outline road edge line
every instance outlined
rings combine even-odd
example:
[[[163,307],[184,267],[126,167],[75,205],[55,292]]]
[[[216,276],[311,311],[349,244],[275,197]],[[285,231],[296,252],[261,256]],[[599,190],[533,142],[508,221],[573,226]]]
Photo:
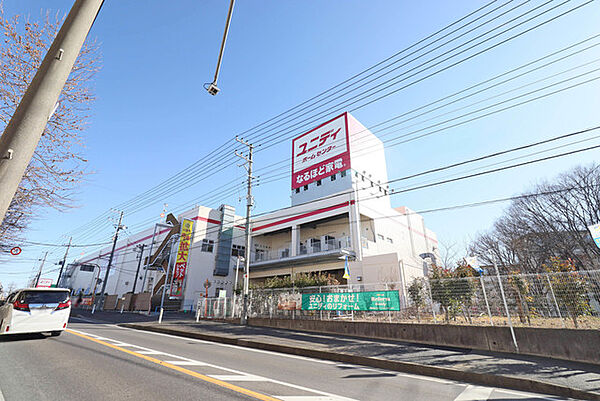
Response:
[[[141,323],[122,323],[118,326],[144,331],[154,332],[239,346],[308,357],[369,366],[388,370],[453,380],[462,382],[514,390],[585,400],[600,401],[600,393],[592,393],[563,386],[535,380],[503,375],[498,375],[487,373],[469,372],[462,370],[427,365],[410,362],[394,361],[371,357],[367,357],[277,344],[242,339],[222,337],[200,333],[193,333],[173,328],[151,326]]]
[[[117,346],[109,343],[69,329],[66,330],[66,332],[86,339],[97,343],[120,351],[171,369],[219,386],[254,398],[263,401],[280,401],[279,399],[241,387],[202,374],[164,361],[159,359]],[[3,401],[1,397],[0,401]]]

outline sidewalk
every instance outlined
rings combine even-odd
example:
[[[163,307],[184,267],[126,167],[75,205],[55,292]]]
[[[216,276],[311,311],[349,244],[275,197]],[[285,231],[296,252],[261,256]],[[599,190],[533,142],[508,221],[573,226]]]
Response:
[[[211,321],[194,322],[189,315],[174,314],[166,317],[162,324],[158,324],[155,317],[140,315],[134,317],[108,312],[101,312],[90,318],[115,323],[127,327],[195,338],[248,347],[369,366],[415,374],[432,376],[490,386],[548,394],[579,399],[600,400],[600,366],[547,358],[420,345],[408,343],[362,339],[324,334],[256,327]]]

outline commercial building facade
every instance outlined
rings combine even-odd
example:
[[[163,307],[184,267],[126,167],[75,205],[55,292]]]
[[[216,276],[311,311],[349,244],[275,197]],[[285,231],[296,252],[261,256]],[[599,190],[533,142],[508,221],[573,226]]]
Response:
[[[253,218],[251,227],[250,282],[259,283],[271,277],[320,272],[334,276],[342,283],[401,283],[403,294],[413,278],[427,275],[427,266],[434,261],[438,251],[436,235],[426,227],[423,217],[405,207],[392,208],[383,143],[351,115],[345,113],[292,140],[292,165],[291,206]],[[189,310],[200,296],[230,296],[234,287],[238,256],[246,256],[244,218],[236,215],[232,206],[223,205],[216,209],[198,206],[176,217],[179,222],[189,218],[194,223],[180,308]],[[147,257],[154,236],[153,253],[171,232],[169,227],[160,226],[156,232],[150,227],[118,242],[106,288],[107,293],[120,295],[132,291],[139,260],[135,248],[144,243]],[[91,293],[98,282],[98,278],[103,279],[111,248],[106,247],[96,255],[89,255],[68,267],[63,284],[78,292]],[[176,242],[170,252],[167,244],[156,261],[142,260],[142,267],[147,264],[155,266],[148,270],[140,269],[135,292],[160,290],[167,269],[171,271],[176,262]],[[347,281],[343,278],[345,263],[351,276]],[[244,281],[239,273],[238,282]]]

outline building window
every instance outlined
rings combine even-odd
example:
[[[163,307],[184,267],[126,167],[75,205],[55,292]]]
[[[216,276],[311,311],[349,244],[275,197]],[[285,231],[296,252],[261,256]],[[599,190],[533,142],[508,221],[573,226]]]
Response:
[[[95,266],[87,264],[82,264],[80,267],[80,271],[91,272],[93,272],[95,267]]]
[[[245,246],[239,245],[234,245],[236,244],[232,245],[232,250],[231,255],[234,256],[244,257],[245,255]]]
[[[380,234],[377,234],[377,239],[383,241],[384,241],[384,236]]]
[[[300,188],[299,187],[295,189],[295,192],[298,193],[300,192]]]
[[[336,174],[335,174],[331,176],[331,181],[335,181],[336,179]]]
[[[341,177],[345,177],[347,173],[347,170],[345,170],[341,172],[340,175]]]
[[[308,190],[308,185],[304,185],[303,190],[306,191]]]
[[[204,252],[208,252],[212,253],[213,252],[214,244],[214,240],[204,239],[202,241],[201,251]]]
[[[266,260],[266,256],[267,254],[265,250],[261,249],[256,249],[255,252],[255,261],[259,261]]]
[[[322,184],[322,180],[318,180],[316,184],[317,186],[321,186]]]

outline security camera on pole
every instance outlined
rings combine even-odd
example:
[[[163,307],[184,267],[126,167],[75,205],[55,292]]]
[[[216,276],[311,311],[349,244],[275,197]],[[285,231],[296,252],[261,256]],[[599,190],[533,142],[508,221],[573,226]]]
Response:
[[[246,216],[245,233],[246,245],[244,277],[243,303],[241,317],[240,321],[243,325],[247,324],[249,281],[250,249],[250,223],[251,209],[253,205],[252,190],[252,180],[255,178],[252,176],[253,154],[253,145],[245,141],[241,138],[235,137],[236,141],[248,147],[248,152],[247,156],[242,153],[235,151],[235,155],[246,161],[245,165],[248,173],[247,184],[247,201]]]

